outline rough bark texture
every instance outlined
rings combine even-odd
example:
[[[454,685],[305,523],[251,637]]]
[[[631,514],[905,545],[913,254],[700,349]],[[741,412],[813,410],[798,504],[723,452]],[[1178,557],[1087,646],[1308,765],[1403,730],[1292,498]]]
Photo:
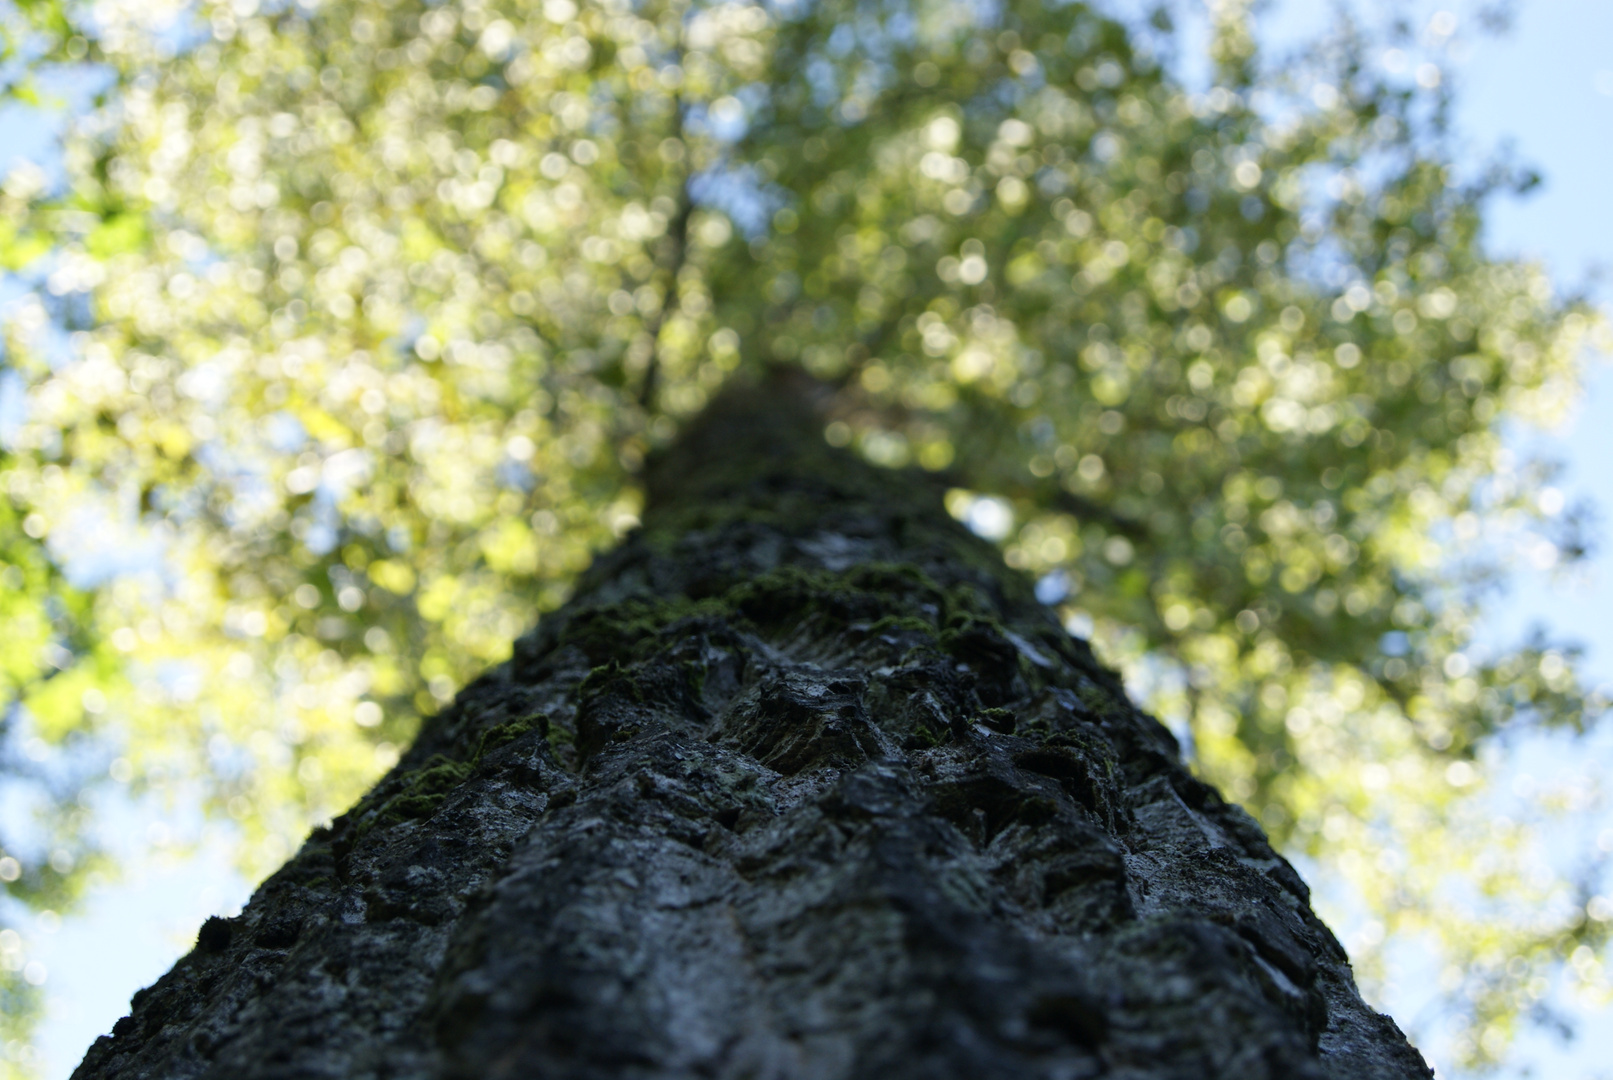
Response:
[[[1341,946],[1309,909],[1307,888],[1247,815],[1188,774],[1166,729],[1134,708],[1083,642],[1069,638],[991,548],[952,523],[923,478],[873,469],[825,447],[791,395],[777,387],[727,395],[651,472],[645,527],[587,573],[574,599],[431,722],[394,772],[261,887],[241,916],[204,925],[198,945],[90,1050],[76,1077],[801,1078],[1403,1079],[1432,1075],[1393,1023],[1361,1002]]]

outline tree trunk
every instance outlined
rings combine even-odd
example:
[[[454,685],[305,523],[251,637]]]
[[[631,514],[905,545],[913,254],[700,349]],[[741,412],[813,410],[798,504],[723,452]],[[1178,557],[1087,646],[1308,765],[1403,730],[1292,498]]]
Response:
[[[778,382],[726,394],[649,470],[645,526],[583,576],[573,601],[516,644],[513,658],[465,689],[378,786],[264,883],[240,917],[208,920],[195,947],[89,1053],[75,1077],[834,1078],[1420,1078],[1432,1075],[1393,1023],[1361,1002],[1341,946],[1308,907],[1308,889],[1247,815],[1188,774],[1166,729],[1134,708],[1083,642],[1068,637],[993,549],[951,521],[925,477],[874,468],[822,444],[800,388]]]

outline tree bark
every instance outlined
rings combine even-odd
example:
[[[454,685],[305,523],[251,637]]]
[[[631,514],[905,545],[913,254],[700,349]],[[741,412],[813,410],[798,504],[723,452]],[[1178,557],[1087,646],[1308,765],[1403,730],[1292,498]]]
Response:
[[[1060,627],[992,548],[951,521],[924,476],[877,469],[823,444],[801,388],[780,381],[727,393],[648,469],[645,525],[585,574],[573,599],[425,726],[412,750],[376,788],[265,882],[240,917],[208,920],[195,947],[93,1046],[75,1077],[790,1078],[1402,1079],[1432,1075],[1393,1022],[1361,1002],[1342,947],[1310,910],[1306,886],[1248,816],[1184,769],[1170,733],[1127,701],[1118,679]]]

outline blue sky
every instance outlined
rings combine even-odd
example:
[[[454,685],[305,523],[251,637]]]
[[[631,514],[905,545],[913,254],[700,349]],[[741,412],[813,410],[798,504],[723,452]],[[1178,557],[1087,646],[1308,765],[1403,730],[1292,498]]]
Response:
[[[1531,256],[1544,262],[1562,285],[1587,285],[1589,271],[1599,263],[1613,271],[1613,212],[1608,199],[1608,178],[1613,169],[1613,4],[1566,0],[1534,0],[1521,11],[1515,33],[1506,41],[1481,43],[1462,72],[1462,120],[1480,146],[1514,138],[1520,158],[1540,166],[1547,179],[1531,198],[1500,202],[1490,215],[1488,241],[1493,251]],[[1613,550],[1603,550],[1582,579],[1525,584],[1492,621],[1492,632],[1538,620],[1587,645],[1591,671],[1607,680],[1613,673]],[[1602,537],[1613,518],[1613,365],[1602,357],[1590,368],[1589,391],[1573,421],[1561,432],[1521,437],[1519,441],[1560,457],[1569,464],[1565,488],[1570,497],[1588,497],[1601,507]],[[1605,307],[1613,300],[1613,279],[1593,286],[1593,293]]]
[[[1566,290],[1580,286],[1596,262],[1613,263],[1613,216],[1606,189],[1613,170],[1613,4],[1603,0],[1525,0],[1510,34],[1500,40],[1476,38],[1450,68],[1458,82],[1460,127],[1476,156],[1512,140],[1519,158],[1540,168],[1547,180],[1530,198],[1493,207],[1487,239],[1492,252],[1540,259]],[[127,807],[112,825],[119,849],[160,853],[134,860],[124,882],[93,892],[83,913],[64,920],[58,929],[38,926],[36,955],[47,965],[49,1014],[40,1039],[47,1078],[67,1077],[89,1043],[126,1011],[129,994],[158,977],[194,940],[195,929],[208,914],[231,911],[246,898],[247,885],[228,870],[228,830],[195,819],[171,820],[157,807]],[[1585,645],[1591,682],[1613,681],[1613,542],[1569,578],[1529,573],[1494,610],[1484,633],[1495,642],[1516,641],[1536,622]],[[1613,519],[1613,366],[1595,360],[1585,399],[1570,423],[1557,432],[1518,432],[1516,445],[1560,457],[1569,465],[1561,484],[1571,501],[1586,497],[1602,507],[1602,536]],[[1565,1080],[1613,1076],[1613,1024],[1581,1012],[1587,1036],[1565,1046],[1546,1036],[1527,1036],[1519,1060],[1503,1077],[1545,1076]],[[1579,744],[1544,737],[1508,746],[1508,791],[1613,763],[1613,739],[1604,734]],[[1332,5],[1289,2],[1263,17],[1263,35],[1280,40],[1302,30]],[[1411,960],[1388,1005],[1410,1025],[1428,995],[1427,973]],[[0,173],[16,156],[37,154],[42,140],[0,112]],[[174,840],[195,843],[189,856],[164,856]],[[1410,9],[1426,20],[1439,7],[1420,4]],[[1605,304],[1613,290],[1602,284],[1594,294]],[[1424,1028],[1437,1036],[1437,1017]],[[1470,9],[1451,4],[1459,18]]]

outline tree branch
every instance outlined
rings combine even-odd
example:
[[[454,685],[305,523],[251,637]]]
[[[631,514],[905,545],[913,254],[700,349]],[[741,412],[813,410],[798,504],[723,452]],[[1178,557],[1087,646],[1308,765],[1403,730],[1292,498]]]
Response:
[[[661,333],[670,315],[678,310],[681,300],[679,278],[687,261],[688,239],[688,227],[693,207],[687,176],[680,190],[678,210],[668,228],[669,254],[666,268],[669,278],[660,309],[645,327],[652,340],[652,347],[638,395],[638,405],[647,411],[654,396],[658,378]]]

